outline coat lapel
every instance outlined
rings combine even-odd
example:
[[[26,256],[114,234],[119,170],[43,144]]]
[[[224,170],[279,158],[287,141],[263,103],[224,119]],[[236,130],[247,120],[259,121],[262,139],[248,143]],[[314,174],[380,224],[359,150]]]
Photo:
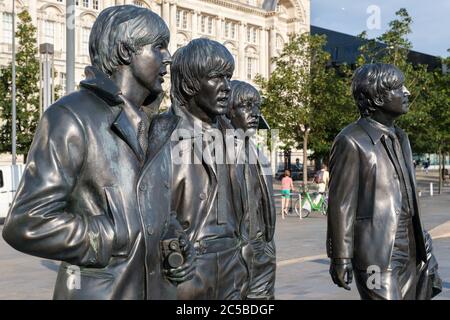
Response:
[[[121,139],[125,141],[133,151],[140,161],[144,161],[144,155],[139,144],[136,133],[133,129],[133,127],[123,110],[121,110],[112,125],[113,129],[118,135]]]

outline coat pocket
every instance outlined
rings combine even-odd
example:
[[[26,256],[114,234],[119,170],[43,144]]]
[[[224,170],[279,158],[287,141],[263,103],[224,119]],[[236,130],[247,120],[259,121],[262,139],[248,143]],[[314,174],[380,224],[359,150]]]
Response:
[[[130,240],[124,206],[124,200],[121,192],[119,188],[115,186],[111,186],[109,187],[104,187],[105,194],[108,207],[108,212],[114,223],[115,234],[116,238],[115,243],[112,254],[114,256],[128,256],[130,248]]]

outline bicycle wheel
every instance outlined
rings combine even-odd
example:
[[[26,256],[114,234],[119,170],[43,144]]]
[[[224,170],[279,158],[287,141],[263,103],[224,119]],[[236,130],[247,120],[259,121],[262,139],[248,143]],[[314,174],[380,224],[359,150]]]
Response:
[[[301,217],[304,218],[308,217],[312,210],[310,203],[307,201],[306,200],[304,204],[303,202],[303,205],[301,209],[301,211],[299,210],[301,213]]]

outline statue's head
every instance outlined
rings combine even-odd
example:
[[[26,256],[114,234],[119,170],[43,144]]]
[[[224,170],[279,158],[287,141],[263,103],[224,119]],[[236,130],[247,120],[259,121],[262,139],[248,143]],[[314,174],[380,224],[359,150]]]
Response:
[[[397,117],[408,112],[409,108],[408,101],[410,94],[404,84],[405,79],[403,73],[395,66],[388,64],[377,63],[375,64],[366,64],[357,69],[354,74],[351,87],[353,96],[359,109],[361,116],[364,117],[370,116],[377,110],[387,113],[395,117]]]
[[[232,77],[234,69],[234,60],[230,52],[223,45],[218,42],[204,38],[200,38],[191,41],[185,46],[178,49],[173,56],[173,61],[171,67],[171,95],[173,100],[180,104],[185,106],[194,105],[201,110],[212,119],[216,116],[226,114],[228,106],[228,101],[230,89],[230,78]]]
[[[90,34],[89,45],[91,64],[110,77],[114,77],[115,73],[124,68],[129,68],[132,75],[142,87],[156,94],[162,92],[163,77],[167,72],[166,67],[171,61],[168,45],[170,38],[170,33],[166,24],[158,15],[147,9],[131,5],[123,5],[105,8],[99,15],[94,24]]]
[[[255,133],[258,127],[260,114],[261,100],[259,92],[253,86],[248,83],[236,80],[231,81],[231,91],[227,116],[230,120],[233,126],[237,129],[241,129],[247,132]]]

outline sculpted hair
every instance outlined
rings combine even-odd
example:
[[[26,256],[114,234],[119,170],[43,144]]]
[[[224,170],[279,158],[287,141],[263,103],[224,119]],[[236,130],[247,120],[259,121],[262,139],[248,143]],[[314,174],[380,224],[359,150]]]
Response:
[[[396,66],[388,64],[376,63],[374,64],[366,64],[357,69],[354,74],[351,87],[352,93],[362,117],[370,116],[377,108],[377,106],[374,101],[382,99],[384,102],[388,91],[400,88],[404,83],[404,75]]]
[[[130,63],[121,52],[125,47],[132,53],[137,55],[141,53],[143,47],[149,44],[160,42],[169,42],[170,37],[170,33],[168,28],[164,21],[156,14],[148,9],[130,5],[121,5],[105,8],[99,15],[94,24],[90,34],[89,43],[89,52],[92,65],[96,67],[107,75],[112,75],[119,65],[129,64]]]
[[[231,111],[242,103],[246,100],[251,99],[261,104],[261,98],[259,93],[257,89],[250,84],[249,83],[237,80],[233,80],[231,83],[231,90],[229,100],[227,116],[230,120]]]
[[[227,74],[231,77],[234,70],[234,60],[231,54],[226,47],[216,41],[204,38],[200,38],[191,41],[185,46],[178,49],[174,54],[172,58],[171,71],[171,98],[174,103],[178,103],[182,105],[186,105],[188,100],[197,94],[200,89],[200,82],[201,78],[215,74],[220,75]]]

